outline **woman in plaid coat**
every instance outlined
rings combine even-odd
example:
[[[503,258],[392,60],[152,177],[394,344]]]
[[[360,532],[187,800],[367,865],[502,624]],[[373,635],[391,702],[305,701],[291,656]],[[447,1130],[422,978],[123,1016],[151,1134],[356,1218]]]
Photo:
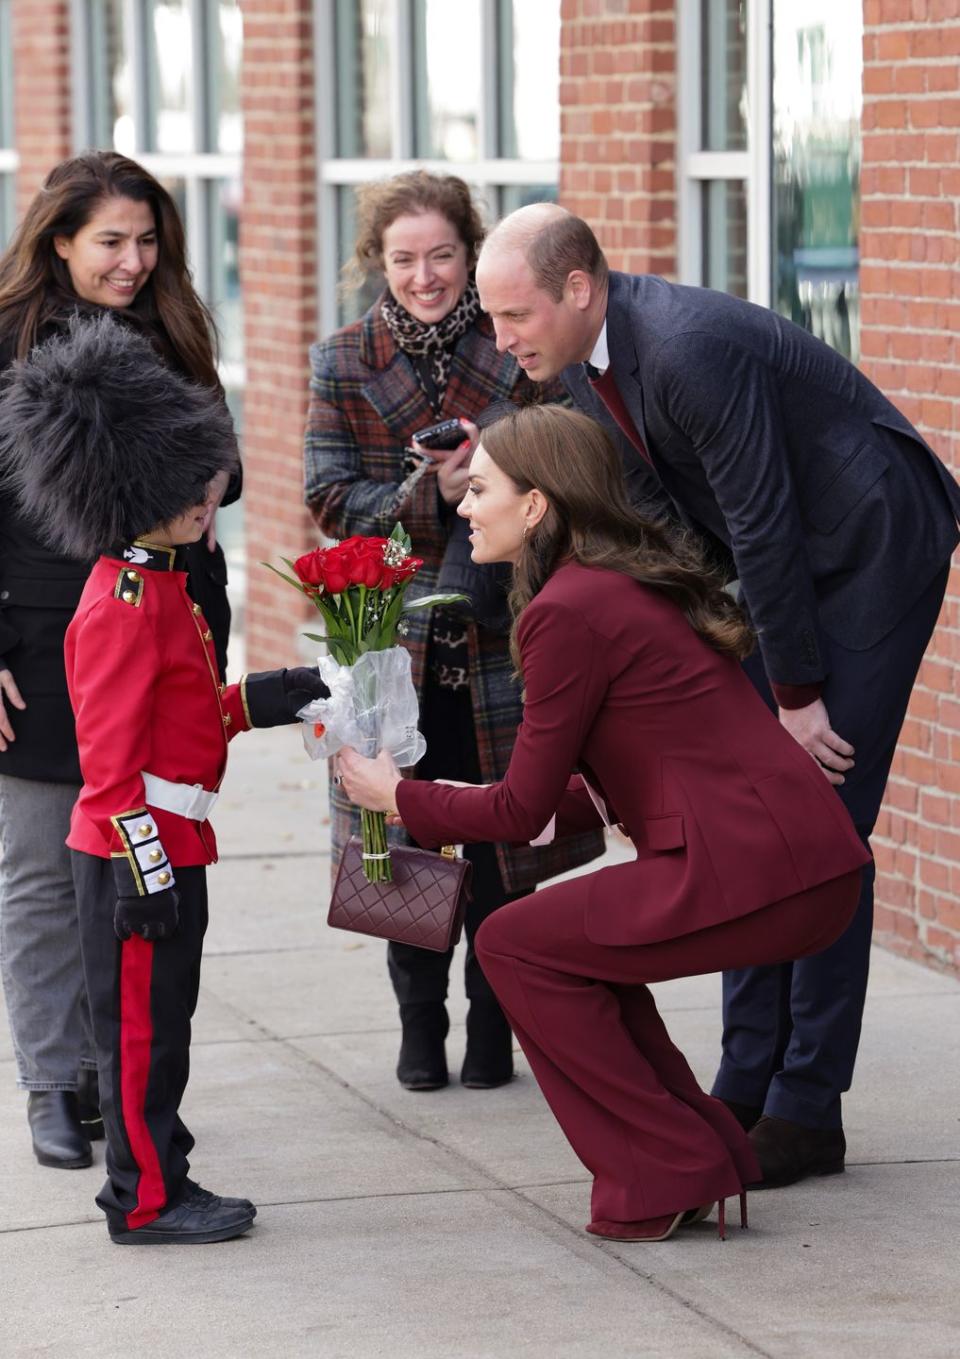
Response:
[[[362,318],[311,348],[311,398],[305,444],[305,500],[319,528],[328,536],[386,535],[399,518],[424,562],[410,595],[433,593],[466,485],[470,443],[438,459],[414,480],[404,462],[414,432],[447,417],[474,421],[495,401],[529,402],[535,390],[510,355],[498,354],[490,321],[480,312],[472,271],[484,231],[464,181],[417,171],[365,187],[359,194],[360,227],[353,268],[358,278],[382,270],[389,286]],[[510,658],[506,634],[449,609],[412,614],[407,638],[428,749],[416,775],[486,783],[504,777],[521,717],[521,695]],[[541,849],[503,844],[470,846],[474,899],[466,918],[467,1047],[460,1080],[470,1088],[492,1088],[513,1076],[510,1029],[473,953],[474,932],[490,912],[558,873],[587,862],[603,850],[600,836],[590,833]],[[403,1038],[396,1075],[405,1089],[424,1090],[446,1086],[447,982],[451,956],[390,943],[387,962],[400,1009]],[[334,865],[347,836],[357,829],[356,813],[337,787],[331,787]]]

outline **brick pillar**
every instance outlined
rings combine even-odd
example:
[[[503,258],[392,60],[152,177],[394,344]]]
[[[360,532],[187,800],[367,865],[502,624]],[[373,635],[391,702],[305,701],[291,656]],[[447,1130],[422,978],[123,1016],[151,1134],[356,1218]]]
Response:
[[[245,129],[243,202],[240,232],[240,267],[243,292],[246,382],[244,403],[245,517],[248,566],[246,642],[248,667],[255,670],[293,661],[306,611],[294,590],[267,571],[260,562],[279,564],[281,555],[293,559],[318,541],[302,503],[302,446],[308,396],[308,346],[316,337],[317,295],[317,229],[314,127],[313,3],[309,0],[242,0],[244,28],[242,94]]]
[[[675,275],[677,265],[675,0],[561,0],[561,149],[560,202],[593,225],[613,267],[627,271]]]
[[[941,0],[865,0],[861,262],[862,322],[862,367],[918,426],[940,456],[955,470],[960,460],[960,270],[958,265],[960,104],[960,9]],[[956,969],[960,968],[960,677],[960,579],[954,574],[937,633],[920,672],[874,841],[877,864],[877,929],[879,938],[897,951]]]
[[[13,0],[12,11],[14,91],[14,134],[20,159],[16,180],[17,218],[23,214],[50,169],[72,152],[69,0]]]

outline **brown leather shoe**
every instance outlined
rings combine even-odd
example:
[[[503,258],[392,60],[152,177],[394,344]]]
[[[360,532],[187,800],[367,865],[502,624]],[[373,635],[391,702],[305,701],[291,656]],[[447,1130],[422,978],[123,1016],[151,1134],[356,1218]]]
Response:
[[[846,1144],[842,1129],[815,1129],[772,1116],[763,1116],[749,1132],[749,1140],[758,1159],[762,1173],[761,1179],[749,1186],[755,1189],[787,1186],[812,1175],[824,1176],[843,1172]]]
[[[762,1108],[737,1101],[726,1099],[721,1097],[720,1102],[724,1104],[737,1120],[745,1132],[749,1133],[762,1116]]]

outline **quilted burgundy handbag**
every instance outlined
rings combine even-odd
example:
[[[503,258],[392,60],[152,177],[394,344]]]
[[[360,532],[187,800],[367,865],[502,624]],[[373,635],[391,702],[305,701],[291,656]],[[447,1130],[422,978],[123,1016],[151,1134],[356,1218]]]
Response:
[[[454,946],[460,937],[473,864],[457,856],[451,845],[438,853],[411,846],[394,846],[390,851],[393,881],[373,884],[363,874],[361,837],[351,836],[344,848],[329,908],[328,924],[334,927],[431,950],[443,952]]]

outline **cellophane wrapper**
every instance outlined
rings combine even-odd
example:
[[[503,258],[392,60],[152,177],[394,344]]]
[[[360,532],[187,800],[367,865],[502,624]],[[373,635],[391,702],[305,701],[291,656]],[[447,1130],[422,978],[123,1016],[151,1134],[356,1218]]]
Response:
[[[314,700],[299,711],[304,742],[311,759],[330,758],[346,745],[371,758],[386,749],[401,768],[416,764],[426,751],[426,741],[417,728],[419,705],[412,679],[410,653],[401,647],[393,647],[364,653],[353,665],[343,665],[327,655],[318,661],[321,676],[331,692],[329,698]],[[392,880],[384,813],[363,811],[361,817],[364,856],[364,871],[371,882]]]

